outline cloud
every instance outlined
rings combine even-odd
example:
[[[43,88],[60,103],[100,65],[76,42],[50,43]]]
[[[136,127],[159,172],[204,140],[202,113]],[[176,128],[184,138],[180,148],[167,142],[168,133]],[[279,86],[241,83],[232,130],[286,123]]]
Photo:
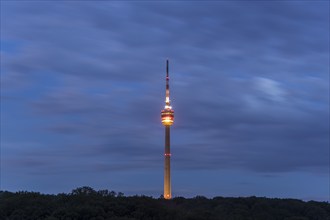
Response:
[[[281,88],[279,83],[273,80],[266,78],[262,78],[260,77],[256,79],[256,85],[259,90],[267,95],[268,95],[269,98],[274,101],[283,101],[284,97],[286,92]]]

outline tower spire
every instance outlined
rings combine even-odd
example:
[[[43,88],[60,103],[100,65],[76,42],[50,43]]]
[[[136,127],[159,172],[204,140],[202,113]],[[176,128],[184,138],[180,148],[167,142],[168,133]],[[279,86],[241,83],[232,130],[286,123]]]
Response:
[[[165,101],[166,105],[170,105],[170,101],[169,96],[170,96],[169,89],[169,61],[167,58],[166,63],[166,99]]]
[[[167,58],[166,63],[166,75],[168,78],[169,74],[169,61]]]

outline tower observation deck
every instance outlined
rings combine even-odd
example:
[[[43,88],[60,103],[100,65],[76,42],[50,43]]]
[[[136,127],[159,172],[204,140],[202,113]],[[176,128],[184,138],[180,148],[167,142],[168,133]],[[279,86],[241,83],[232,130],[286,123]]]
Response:
[[[170,126],[173,124],[174,120],[174,111],[171,106],[170,103],[169,82],[169,62],[167,59],[166,64],[166,90],[165,105],[164,109],[161,111],[161,119],[162,123],[165,127],[165,150],[164,155],[165,159],[164,170],[164,194],[163,194],[165,199],[171,199],[172,195],[171,194],[171,182],[170,163],[170,159],[171,155],[170,150]]]

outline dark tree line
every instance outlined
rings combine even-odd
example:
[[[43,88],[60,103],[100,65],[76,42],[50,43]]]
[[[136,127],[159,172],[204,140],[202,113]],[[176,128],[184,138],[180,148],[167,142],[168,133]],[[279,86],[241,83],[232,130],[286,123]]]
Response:
[[[245,198],[233,198],[215,197],[212,199],[208,199],[202,196],[198,196],[188,199],[181,197],[177,197],[168,201],[161,198],[157,199],[145,196],[129,196],[125,197],[123,193],[117,193],[113,191],[103,190],[96,191],[90,187],[80,187],[67,194],[63,193],[55,195],[47,195],[35,192],[28,192],[24,191],[16,192],[0,191],[0,219],[7,220],[36,220],[40,219],[51,220],[138,220],[201,220],[205,219],[210,220],[316,220],[330,220],[330,204],[326,202],[316,202],[314,201],[306,202],[294,199],[275,199],[251,197]]]

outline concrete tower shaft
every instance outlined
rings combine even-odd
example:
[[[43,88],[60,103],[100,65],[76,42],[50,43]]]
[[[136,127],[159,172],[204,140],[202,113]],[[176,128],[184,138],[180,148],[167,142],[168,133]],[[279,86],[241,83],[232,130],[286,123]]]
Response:
[[[164,157],[165,155],[164,162],[164,198],[166,199],[170,199],[172,198],[171,189],[171,178],[170,163],[170,159],[171,155],[170,150],[170,126],[165,126],[165,152]]]

